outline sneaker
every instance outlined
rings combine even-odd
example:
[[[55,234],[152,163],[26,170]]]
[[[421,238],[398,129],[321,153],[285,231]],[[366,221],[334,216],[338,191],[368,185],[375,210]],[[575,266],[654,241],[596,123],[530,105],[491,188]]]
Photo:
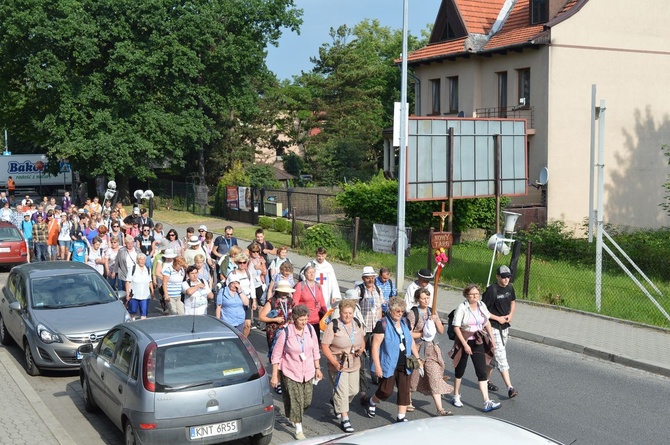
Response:
[[[400,418],[396,418],[396,423],[399,423],[408,422],[408,421],[407,417],[403,417],[402,419]]]
[[[485,402],[483,411],[485,412],[489,412],[494,410],[500,408],[501,404],[498,402],[491,400],[489,400]]]
[[[341,427],[344,432],[351,433],[355,431],[352,425],[351,424],[349,419],[347,419],[342,421],[341,422]]]
[[[452,404],[456,407],[463,407],[463,402],[462,404],[460,395],[454,395],[452,399]]]
[[[303,432],[301,431],[295,433],[295,439],[298,440],[304,440],[306,438]]]
[[[518,395],[518,391],[517,391],[512,387],[510,387],[508,391],[508,394],[509,398],[513,398]]]
[[[371,418],[374,418],[376,415],[376,406],[373,406],[369,404],[369,401],[368,404],[365,410],[366,410],[366,415]]]
[[[497,392],[499,389],[500,388],[489,381],[487,382],[488,390],[491,391]]]

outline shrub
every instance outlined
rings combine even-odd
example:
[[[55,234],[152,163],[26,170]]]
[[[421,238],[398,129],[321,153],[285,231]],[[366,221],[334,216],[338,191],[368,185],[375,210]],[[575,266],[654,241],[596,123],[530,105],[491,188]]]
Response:
[[[340,242],[334,233],[331,227],[323,224],[317,224],[310,227],[305,231],[305,235],[301,241],[302,246],[312,250],[322,246],[328,249],[337,247]]]
[[[286,219],[279,217],[277,217],[274,222],[274,230],[281,233],[288,232],[291,226],[290,222]]]
[[[296,236],[302,236],[305,232],[305,225],[304,223],[300,221],[296,221],[295,223],[296,227]],[[292,229],[292,226],[289,226],[288,231],[288,233],[291,233]]]
[[[261,228],[265,230],[272,229],[273,227],[273,219],[269,217],[265,216],[261,216],[260,218],[259,216],[258,224]]]

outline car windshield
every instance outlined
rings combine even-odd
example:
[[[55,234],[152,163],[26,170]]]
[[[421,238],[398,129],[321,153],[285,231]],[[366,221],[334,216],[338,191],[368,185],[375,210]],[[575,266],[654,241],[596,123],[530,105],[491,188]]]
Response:
[[[15,241],[21,241],[22,239],[21,235],[17,228],[13,227],[2,227],[0,230],[0,242]]]
[[[207,387],[216,387],[232,385],[248,381],[258,377],[258,373],[254,362],[241,341],[237,338],[220,339],[203,342],[181,344],[160,348],[157,352],[157,371],[156,382],[158,391],[186,391],[192,389],[201,389]]]
[[[100,274],[94,273],[80,273],[71,275],[36,278],[32,280],[30,292],[32,307],[36,309],[55,309],[69,307],[87,306],[101,304],[106,304],[118,300],[116,294]]]

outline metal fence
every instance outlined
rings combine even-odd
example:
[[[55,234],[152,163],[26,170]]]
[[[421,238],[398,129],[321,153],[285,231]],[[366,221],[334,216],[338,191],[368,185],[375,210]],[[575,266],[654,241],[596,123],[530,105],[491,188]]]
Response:
[[[187,211],[200,215],[206,215],[210,213],[208,201],[209,202],[211,198],[207,187],[197,185],[191,182],[181,182],[170,180],[157,179],[150,182],[148,187],[155,193],[154,204],[155,208],[170,210]]]

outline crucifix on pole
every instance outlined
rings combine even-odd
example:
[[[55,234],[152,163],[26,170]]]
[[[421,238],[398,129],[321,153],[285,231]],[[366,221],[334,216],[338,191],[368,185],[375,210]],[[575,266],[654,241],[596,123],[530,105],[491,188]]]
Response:
[[[441,204],[441,211],[433,212],[432,215],[440,218],[441,220],[440,221],[439,232],[443,232],[445,220],[452,213],[449,211],[445,211],[445,204],[443,201]]]

